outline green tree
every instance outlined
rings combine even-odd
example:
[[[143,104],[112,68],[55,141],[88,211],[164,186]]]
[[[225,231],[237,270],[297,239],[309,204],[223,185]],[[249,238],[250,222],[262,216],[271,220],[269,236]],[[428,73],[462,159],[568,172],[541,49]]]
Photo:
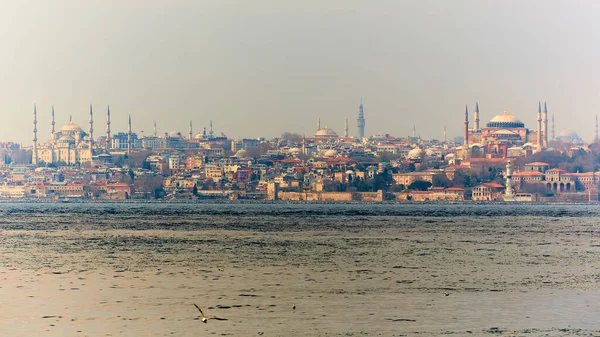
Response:
[[[428,189],[432,186],[432,183],[427,181],[424,181],[418,180],[416,181],[415,181],[408,186],[408,189],[413,190],[424,191]]]

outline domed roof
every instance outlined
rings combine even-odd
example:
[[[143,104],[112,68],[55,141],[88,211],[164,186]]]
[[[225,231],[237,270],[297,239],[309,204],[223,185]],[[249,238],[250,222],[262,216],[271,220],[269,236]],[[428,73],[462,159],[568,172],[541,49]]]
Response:
[[[63,134],[58,140],[58,141],[63,142],[73,142],[76,140],[71,135],[67,134]]]
[[[248,158],[248,153],[245,149],[241,148],[243,149],[238,150],[235,155],[238,159],[244,159]]]
[[[76,124],[71,120],[70,122],[61,129],[61,131],[72,132],[81,132],[83,131],[80,126],[79,126]]]
[[[325,127],[318,130],[315,134],[316,137],[338,137],[338,134],[333,130],[325,126]]]
[[[195,135],[194,138],[197,139],[204,139],[205,137],[203,133],[199,133]]]
[[[298,154],[302,152],[302,150],[298,148],[292,148],[288,151],[293,154]]]
[[[515,133],[509,130],[503,129],[501,129],[496,131],[492,134],[503,135],[515,135]]]
[[[355,175],[355,172],[351,170],[347,170],[345,173],[348,175]]]
[[[338,152],[336,150],[332,149],[325,151],[324,156],[327,157],[334,157],[338,155]]]
[[[169,132],[168,135],[169,137],[176,138],[182,138],[182,136],[181,132],[177,131],[174,130],[174,131]]]
[[[423,157],[425,153],[422,149],[418,148],[416,148],[409,151],[407,156],[410,158],[421,158]]]
[[[502,114],[497,115],[492,118],[487,124],[488,127],[497,128],[523,128],[524,124],[515,116],[509,113],[505,110]]]
[[[560,130],[559,137],[565,137],[575,139],[579,138],[579,137],[578,133],[575,130],[568,128],[561,131]]]

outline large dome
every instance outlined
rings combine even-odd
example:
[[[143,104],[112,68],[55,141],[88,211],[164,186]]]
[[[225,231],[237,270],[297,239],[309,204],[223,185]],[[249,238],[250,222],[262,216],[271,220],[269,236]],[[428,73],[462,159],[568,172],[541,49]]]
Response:
[[[524,124],[515,116],[509,113],[505,110],[503,113],[495,116],[487,123],[487,128],[524,128]]]
[[[175,130],[168,133],[168,135],[169,137],[174,138],[183,138],[183,134],[182,136],[181,132]]]
[[[408,152],[407,157],[413,159],[418,159],[423,158],[424,154],[425,156],[425,151],[419,148],[414,148]]]
[[[580,142],[581,140],[580,136],[578,134],[575,130],[571,129],[563,129],[559,134],[557,138],[560,140],[568,142]]]
[[[82,132],[83,130],[76,124],[71,120],[70,122],[61,129],[61,131],[70,132]]]
[[[338,137],[338,134],[333,130],[325,126],[325,127],[320,129],[315,133],[315,137]]]

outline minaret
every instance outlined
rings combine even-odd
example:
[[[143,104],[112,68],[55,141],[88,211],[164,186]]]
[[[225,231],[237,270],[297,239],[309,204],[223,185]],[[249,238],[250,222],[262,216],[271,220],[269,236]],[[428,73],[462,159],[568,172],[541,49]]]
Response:
[[[596,115],[596,133],[594,137],[594,143],[598,142],[598,115]]]
[[[416,126],[414,123],[413,125],[412,138],[415,138],[416,136]]]
[[[317,127],[317,131],[321,129],[320,116],[318,119]]]
[[[474,132],[478,132],[480,127],[480,123],[479,112],[478,102],[476,102],[476,105],[474,115],[474,125],[473,130]]]
[[[542,150],[543,145],[542,142],[542,126],[541,107],[541,102],[539,102],[538,111],[538,116],[537,120],[538,124],[537,135],[537,144],[538,152],[541,152]]]
[[[93,115],[92,104],[90,104],[89,124],[89,145],[90,151],[92,150],[93,146]]]
[[[153,129],[154,137],[157,137],[157,132],[156,119],[154,122]]]
[[[209,136],[212,137],[213,137],[213,129],[212,120],[210,120],[209,123]]]
[[[359,111],[357,121],[357,123],[359,138],[364,138],[365,132],[365,127],[364,108],[362,102],[362,96],[361,98],[361,102],[359,107]]]
[[[546,149],[548,146],[548,116],[547,105],[545,101],[544,106],[543,117],[542,121],[543,125],[543,145]]]
[[[131,117],[129,113],[128,120],[128,142],[127,147],[128,145],[128,154],[132,153],[131,152],[132,144],[132,132],[131,121]]]
[[[344,136],[345,137],[347,138],[348,136],[348,120],[346,116],[345,121]]]
[[[106,124],[106,149],[109,150],[112,148],[111,133],[110,125],[111,123],[110,117],[111,119],[110,110],[110,106],[107,107]]]
[[[446,125],[444,125],[443,140],[444,143],[448,142],[447,141],[447,136]]]
[[[506,186],[505,197],[505,201],[510,201],[513,199],[512,182],[512,173],[513,165],[511,161],[509,160],[506,166]]]
[[[32,164],[37,165],[38,161],[38,154],[37,139],[38,141],[37,134],[37,116],[36,105],[34,104],[33,125],[33,143],[32,160]]]
[[[552,134],[551,136],[552,140],[555,140],[555,124],[554,113],[552,116]]]
[[[468,116],[468,105],[466,105],[465,115],[464,122],[464,129],[463,131],[464,143],[463,147],[466,151],[468,148],[469,143],[468,138],[468,123],[469,125]]]
[[[52,106],[51,119],[51,133],[52,139],[54,139],[55,129],[55,121],[54,106]]]
[[[192,122],[190,119],[189,126],[189,139],[191,140],[193,138],[192,129]]]

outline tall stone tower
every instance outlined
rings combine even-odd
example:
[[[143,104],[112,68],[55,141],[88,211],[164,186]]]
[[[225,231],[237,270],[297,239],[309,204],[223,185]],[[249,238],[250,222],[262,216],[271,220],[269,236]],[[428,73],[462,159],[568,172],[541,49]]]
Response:
[[[128,154],[132,153],[131,152],[132,144],[132,134],[131,117],[129,113],[128,120],[128,142],[127,147],[128,145]]]
[[[468,149],[469,142],[468,139],[468,127],[469,123],[468,116],[468,105],[466,105],[465,108],[464,126],[463,133],[464,140],[463,145],[464,150],[467,151]]]
[[[89,121],[89,147],[90,151],[94,151],[92,150],[93,148],[93,115],[92,104],[90,104]]]
[[[54,106],[52,106],[51,119],[51,135],[53,140],[54,140],[55,128],[55,121]]]
[[[512,175],[513,165],[511,161],[509,160],[506,166],[506,184],[505,197],[505,201],[509,201],[513,200],[512,179]]]
[[[545,101],[544,106],[543,117],[542,121],[543,125],[543,145],[546,149],[548,146],[548,114],[547,105]]]
[[[38,161],[38,152],[37,139],[38,141],[37,134],[37,115],[36,106],[34,103],[33,123],[33,139],[32,164],[37,165]]]
[[[106,149],[109,150],[112,148],[111,139],[111,127],[110,129],[111,121],[110,111],[110,107],[109,104],[107,108],[106,123]]]
[[[361,103],[359,107],[359,111],[357,121],[358,133],[360,139],[364,138],[365,134],[365,127],[364,108],[362,102],[362,97],[361,99]]]
[[[344,134],[344,138],[345,136],[347,139],[348,135],[348,119],[346,116],[345,121]]]
[[[542,125],[541,106],[541,102],[539,102],[538,109],[538,114],[537,123],[538,121],[537,130],[537,148],[538,152],[541,152],[543,147],[542,132]]]
[[[190,119],[189,126],[189,132],[188,137],[190,141],[193,137],[192,125],[192,121]]]
[[[476,102],[476,105],[474,115],[474,123],[473,130],[474,132],[478,132],[480,128],[480,124],[479,111],[478,102]]]

